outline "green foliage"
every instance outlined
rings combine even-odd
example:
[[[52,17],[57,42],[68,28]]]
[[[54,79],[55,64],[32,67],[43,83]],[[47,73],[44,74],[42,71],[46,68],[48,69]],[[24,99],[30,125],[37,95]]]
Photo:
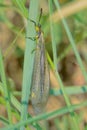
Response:
[[[38,17],[40,13],[40,7],[39,9],[40,4],[39,0],[30,0],[29,6],[29,10],[25,5],[26,5],[26,0],[12,0],[9,5],[3,1],[0,1],[0,22],[6,25],[16,36],[10,46],[4,54],[4,56],[2,56],[2,52],[0,49],[0,80],[1,78],[0,85],[0,105],[2,105],[6,108],[7,114],[7,118],[3,116],[0,115],[0,120],[5,126],[4,128],[0,128],[0,130],[14,130],[12,129],[20,130],[18,129],[25,130],[23,129],[30,130],[31,126],[38,130],[42,130],[46,129],[47,124],[44,125],[42,126],[40,121],[45,120],[48,124],[48,119],[50,120],[55,117],[55,119],[53,119],[55,128],[57,129],[64,130],[69,130],[67,129],[74,130],[79,130],[81,126],[83,115],[84,114],[80,111],[78,114],[74,111],[87,106],[87,101],[85,101],[75,105],[71,104],[69,96],[74,95],[87,93],[87,86],[68,86],[70,87],[65,86],[58,72],[58,63],[66,57],[73,48],[74,55],[75,55],[79,66],[83,74],[85,80],[87,83],[87,76],[86,71],[79,53],[77,47],[80,44],[87,38],[87,28],[86,30],[87,21],[86,10],[81,11],[67,18],[68,22],[66,21],[64,17],[62,18],[60,22],[56,22],[56,24],[51,18],[53,14],[54,16],[55,11],[56,11],[60,12],[60,16],[62,16],[61,9],[60,5],[58,0],[52,0],[48,1],[47,6],[49,8],[46,14],[43,11],[43,15],[41,21],[42,29],[44,33],[45,42],[48,44],[46,44],[47,52],[47,56],[50,68],[55,72],[56,79],[60,86],[60,89],[58,89],[52,88],[50,91],[50,95],[55,96],[59,96],[59,95],[63,96],[64,100],[65,100],[66,106],[59,109],[51,112],[49,113],[44,113],[40,115],[38,115],[34,117],[27,111],[28,107],[28,103],[30,99],[30,95],[31,91],[30,91],[32,79],[33,66],[34,60],[34,53],[32,53],[32,50],[34,50],[36,46],[36,42],[26,38],[26,45],[25,52],[18,46],[14,44],[16,43],[17,45],[17,41],[19,37],[24,38],[25,36],[28,37],[35,37],[36,34],[35,31],[33,24],[28,20],[31,19],[37,22],[38,21]],[[23,73],[22,92],[16,92],[14,88],[14,83],[10,80],[8,83],[8,78],[5,73],[4,60],[12,48],[15,52],[18,58],[23,56],[24,53]],[[21,18],[22,19],[24,24],[21,28],[13,23],[12,22],[6,14],[6,9],[9,9],[16,12]],[[17,121],[17,122],[14,126],[12,120],[13,116],[15,116]],[[15,97],[16,93],[21,99],[21,101],[20,101]],[[68,23],[70,23],[70,18],[72,18],[73,22],[71,22],[72,26],[69,26]],[[66,41],[68,44],[65,48],[63,45]],[[71,4],[69,0],[67,0],[67,3]],[[27,22],[27,24],[25,24],[25,19]],[[48,130],[50,126],[48,126],[47,128]],[[84,129],[85,130],[87,126],[85,126]],[[65,3],[64,1],[63,5],[63,7]],[[14,49],[14,45],[15,47],[17,49]],[[57,51],[60,50],[61,48],[61,51]],[[46,7],[41,7],[44,8]],[[50,15],[50,20],[49,18]],[[66,116],[64,115],[67,114]]]

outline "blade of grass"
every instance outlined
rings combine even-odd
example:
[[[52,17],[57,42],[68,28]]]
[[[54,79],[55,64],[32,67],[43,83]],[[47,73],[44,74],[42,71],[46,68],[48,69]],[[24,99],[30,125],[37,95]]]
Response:
[[[34,118],[30,118],[25,121],[22,121],[18,123],[13,125],[9,125],[9,126],[5,128],[1,128],[0,130],[10,130],[18,128],[22,126],[23,125],[31,124],[32,122],[36,122],[40,120],[40,121],[44,119],[45,120],[46,119],[50,119],[58,116],[63,115],[67,113],[69,113],[70,109],[72,110],[73,108],[73,111],[78,109],[84,106],[87,106],[87,102],[82,102],[82,103],[77,105],[73,105],[68,108],[69,107],[64,107],[61,109],[53,111],[53,112],[41,114],[41,115],[33,117]],[[78,130],[80,130],[79,128]]]
[[[87,0],[82,0],[84,1],[81,0],[77,1],[71,1],[67,3],[69,4],[64,4],[66,5],[61,8],[61,13],[62,13],[64,17],[68,17],[77,13],[80,11],[81,11],[87,8]],[[61,20],[62,18],[60,16],[59,12],[55,12],[52,16],[51,19],[52,17],[53,21],[55,21],[56,22]]]
[[[47,58],[50,65],[53,70],[54,70],[54,65],[52,60],[49,54],[47,52],[46,55],[47,53]]]
[[[64,26],[66,32],[69,39],[70,43],[71,44],[76,57],[79,65],[81,69],[85,79],[85,80],[87,84],[87,73],[81,59],[77,49],[76,46],[75,42],[70,31],[68,26],[61,12],[59,2],[56,0],[54,0],[54,2],[59,13],[61,18],[62,18],[62,22]]]
[[[24,16],[27,18],[28,18],[28,10],[26,9],[24,4],[24,3],[26,3],[21,0],[14,0],[16,1],[12,0],[19,8]]]
[[[23,78],[22,93],[22,100],[21,115],[21,120],[23,121],[24,119],[24,122],[27,118],[27,111],[29,98],[30,92],[31,83],[32,77],[33,67],[34,57],[34,53],[32,53],[32,50],[36,49],[35,48],[35,42],[29,39],[26,39],[26,47],[24,59],[24,63]],[[36,19],[38,12],[39,0],[35,1],[37,0],[31,0],[30,3],[29,14],[29,18],[35,21],[36,21]],[[27,31],[27,37],[35,37],[35,32],[34,25],[29,21],[28,20],[28,25],[26,29]],[[22,130],[25,128],[23,127],[20,129]]]
[[[4,57],[5,59],[15,44],[17,40],[17,39],[20,35],[24,29],[24,26],[18,33],[18,34],[11,44],[6,50],[4,54]]]
[[[67,86],[69,87],[65,86],[65,90],[68,95],[73,95],[77,94],[75,95],[80,94],[86,94],[87,92],[87,86],[69,86],[71,87]],[[55,89],[51,89],[50,91],[50,94],[55,96],[62,95],[63,95],[63,93],[61,89],[53,88]]]
[[[23,17],[26,16],[24,14],[19,7],[18,5],[18,7],[11,4],[6,5],[8,4],[4,4],[0,3],[0,13],[4,11],[5,12],[6,8],[9,8],[13,10],[18,13]],[[28,12],[26,8],[24,7],[27,13],[28,15]],[[17,4],[16,1],[12,0],[15,1],[13,3]],[[27,14],[26,17],[27,19]],[[23,2],[23,1],[22,0],[22,2]],[[23,6],[24,6],[24,5],[23,4]],[[7,13],[5,13],[5,14],[6,14]]]
[[[1,122],[5,125],[9,124],[9,121],[5,118],[1,116],[0,117],[0,122]]]
[[[9,93],[6,80],[4,66],[3,61],[3,57],[0,49],[0,70],[1,80],[3,84],[4,89],[3,87],[4,91],[4,96],[6,101],[6,105],[8,117],[10,123],[12,123],[12,116],[10,103],[11,99],[10,98],[10,91]]]
[[[72,106],[71,105],[69,98],[65,90],[62,82],[57,70],[57,59],[56,46],[55,35],[54,31],[55,33],[54,26],[54,25],[52,21],[51,16],[53,12],[53,8],[52,10],[53,6],[53,1],[51,0],[49,2],[49,7],[50,17],[50,21],[51,33],[52,41],[53,55],[54,62],[55,70],[56,75],[61,88],[65,101],[68,107]],[[70,109],[70,115],[74,125],[75,129],[78,130],[79,129],[78,122],[76,118],[75,114],[72,109],[71,111]]]
[[[14,107],[20,112],[21,112],[21,106],[20,102],[16,99],[16,96],[15,98],[11,92],[10,96],[11,98],[11,102]],[[36,128],[37,128],[38,126],[39,130],[43,130],[42,129],[39,124],[38,124],[34,122],[33,124],[32,122],[32,126]],[[4,84],[0,83],[0,90],[3,95],[4,92],[3,85]],[[28,113],[28,118],[30,118],[31,117]]]
[[[83,94],[87,93],[87,86],[72,86],[68,87],[70,86],[67,87],[66,85],[65,89],[67,94],[69,95],[73,95],[77,94],[75,95],[79,94]],[[16,109],[20,112],[21,109],[21,105],[15,97],[11,94],[10,96],[11,98],[11,102]],[[53,88],[55,89],[51,89],[50,91],[50,94],[55,96],[62,95],[63,94],[61,89]],[[4,84],[0,83],[0,90],[3,95],[4,90],[3,89],[3,85]]]

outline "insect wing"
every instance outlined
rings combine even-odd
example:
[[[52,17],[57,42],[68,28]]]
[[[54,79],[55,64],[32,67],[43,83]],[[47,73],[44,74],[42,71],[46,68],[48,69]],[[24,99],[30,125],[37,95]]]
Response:
[[[35,53],[34,65],[33,70],[32,82],[31,93],[31,100],[34,110],[36,114],[41,113],[43,112],[44,108],[46,105],[49,93],[49,85],[50,87],[49,78],[49,70],[47,61],[46,57],[45,48],[43,36],[42,34],[38,40],[37,45],[37,47]]]

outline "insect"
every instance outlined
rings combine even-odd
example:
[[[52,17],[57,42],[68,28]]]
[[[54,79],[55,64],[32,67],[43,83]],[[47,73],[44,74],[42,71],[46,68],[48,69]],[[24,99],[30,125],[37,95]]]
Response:
[[[49,94],[50,85],[49,72],[48,64],[46,56],[46,53],[44,40],[43,33],[41,29],[40,20],[42,13],[42,8],[41,11],[38,24],[32,20],[30,21],[34,23],[36,32],[36,36],[35,38],[27,37],[30,38],[32,40],[36,40],[36,47],[34,61],[33,72],[32,79],[31,94],[31,100],[33,108],[34,108],[35,114],[39,114],[43,112],[45,108]]]

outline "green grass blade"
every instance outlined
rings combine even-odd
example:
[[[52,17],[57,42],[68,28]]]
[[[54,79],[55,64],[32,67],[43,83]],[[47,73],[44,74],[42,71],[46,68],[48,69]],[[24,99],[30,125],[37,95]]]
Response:
[[[17,111],[21,112],[21,105],[19,101],[14,97],[12,93],[11,92],[10,98],[11,96],[11,102],[14,107],[14,109],[15,107]],[[36,128],[38,127],[40,130],[42,130],[42,129],[39,124],[35,123],[33,123],[32,126]],[[4,84],[0,83],[0,90],[3,95],[4,92],[3,85]],[[30,118],[31,117],[28,113],[28,117]]]
[[[75,54],[76,57],[79,65],[81,69],[83,74],[86,81],[87,83],[87,73],[81,59],[77,49],[76,46],[75,42],[70,31],[68,26],[64,18],[61,13],[60,8],[59,2],[56,0],[54,0],[54,2],[56,6],[56,7],[58,10],[60,14],[60,17],[62,17],[62,22],[63,24],[68,37],[71,45]]]
[[[72,95],[83,94],[87,93],[87,86],[65,86],[65,90],[68,95]],[[55,96],[62,95],[63,95],[62,89],[59,89],[55,88],[50,90],[50,94]]]
[[[51,33],[52,41],[53,55],[55,69],[57,78],[60,85],[61,89],[62,90],[65,101],[68,107],[72,106],[71,105],[69,98],[66,92],[60,77],[57,71],[57,60],[56,47],[55,34],[54,35],[55,30],[54,29],[54,25],[51,19],[50,20]],[[74,110],[70,110],[70,115],[74,125],[75,129],[78,130],[79,128],[78,124],[78,120],[77,120],[74,112],[72,111]],[[52,7],[53,9],[53,4],[52,0],[49,1],[49,5],[50,19],[53,11]]]
[[[16,1],[13,0],[13,1],[18,7],[22,12],[22,13],[24,16],[24,17],[28,18],[28,11],[25,6],[24,3],[26,3],[21,0],[14,0]]]
[[[26,120],[27,118],[27,110],[29,98],[30,92],[31,83],[32,77],[33,67],[34,57],[34,53],[32,53],[32,50],[36,49],[35,48],[35,42],[29,39],[26,39],[26,46],[24,59],[24,63],[23,78],[22,93],[22,101],[21,116],[21,120]],[[35,21],[36,21],[36,18],[38,13],[38,9],[39,1],[37,0],[38,1],[34,0],[31,0],[30,3],[29,14],[29,18]],[[28,20],[27,32],[27,36],[25,37],[35,37],[35,29],[33,24],[29,21]]]
[[[40,119],[40,121],[44,119],[45,121],[45,119],[49,119],[59,116],[63,115],[70,112],[69,111],[70,108],[72,110],[73,108],[73,111],[78,109],[84,106],[87,106],[87,102],[83,102],[83,103],[76,105],[74,105],[70,106],[68,110],[68,107],[63,107],[62,109],[56,110],[52,112],[48,113],[45,113],[35,117],[27,119],[26,121],[22,121],[18,123],[13,125],[9,125],[8,127],[0,129],[1,130],[10,130],[21,127],[23,125],[31,124],[33,122],[39,121]],[[75,126],[74,125],[74,127],[75,127]],[[78,130],[79,130],[79,129],[78,128]]]
[[[1,116],[0,117],[0,122],[1,122],[6,125],[9,124],[9,121],[5,118]]]
[[[11,114],[12,116],[11,112],[10,99],[10,91],[9,93],[6,80],[4,66],[3,61],[3,57],[1,53],[1,50],[0,52],[0,70],[1,80],[3,84],[4,89],[3,87],[4,91],[4,95],[6,102],[7,112],[10,124],[12,121],[12,117]]]

